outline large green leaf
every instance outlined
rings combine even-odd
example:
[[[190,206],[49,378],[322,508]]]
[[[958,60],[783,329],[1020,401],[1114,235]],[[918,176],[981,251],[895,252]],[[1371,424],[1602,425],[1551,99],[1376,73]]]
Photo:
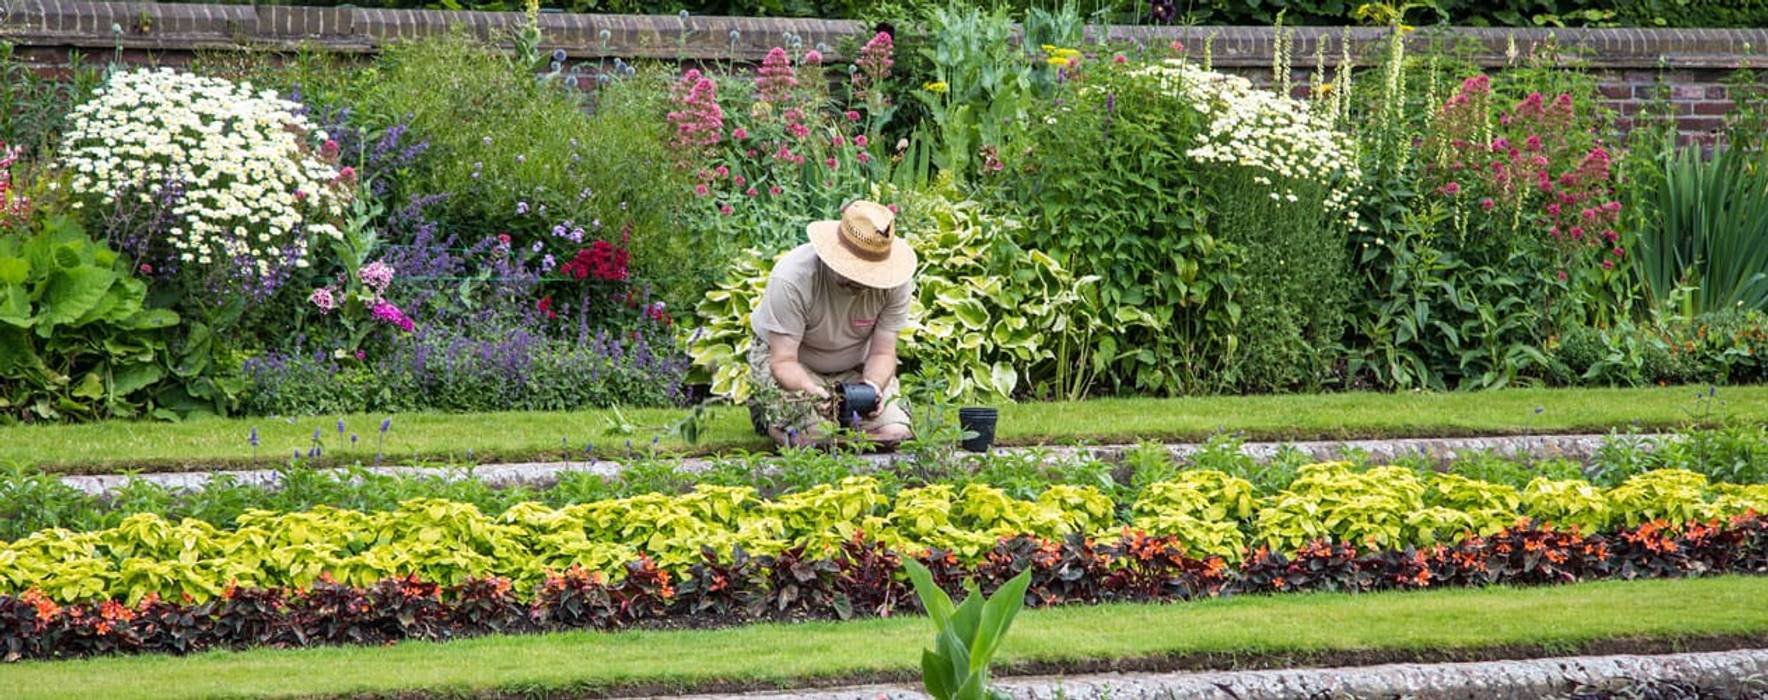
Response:
[[[30,265],[28,261],[22,258],[10,256],[0,256],[0,286],[23,285],[26,281],[30,272]]]
[[[157,382],[165,376],[165,372],[159,365],[143,363],[131,365],[116,372],[112,382],[112,392],[114,396],[121,397],[127,396]]]
[[[78,266],[55,270],[49,275],[39,311],[42,320],[39,326],[39,334],[43,334],[48,327],[71,323],[85,314],[100,303],[117,279],[117,275],[110,270],[91,266]]]

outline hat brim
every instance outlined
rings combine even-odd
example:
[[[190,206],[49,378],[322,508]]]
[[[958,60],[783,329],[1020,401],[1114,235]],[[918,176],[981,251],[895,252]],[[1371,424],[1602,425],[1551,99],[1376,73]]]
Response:
[[[874,261],[862,259],[843,246],[839,239],[839,221],[814,221],[807,226],[808,237],[820,259],[839,275],[863,286],[882,289],[891,289],[907,283],[912,279],[917,265],[917,255],[902,238],[893,238],[891,252],[882,260]]]

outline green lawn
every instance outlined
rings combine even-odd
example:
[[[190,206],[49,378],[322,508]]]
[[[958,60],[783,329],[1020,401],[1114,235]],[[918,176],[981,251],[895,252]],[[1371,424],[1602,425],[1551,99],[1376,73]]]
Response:
[[[1372,393],[1159,399],[1106,399],[1064,403],[1025,403],[1003,406],[998,433],[1003,444],[1118,442],[1140,439],[1196,440],[1222,430],[1243,432],[1252,439],[1332,439],[1594,431],[1622,428],[1658,429],[1685,425],[1698,416],[1711,421],[1722,415],[1754,421],[1768,420],[1768,386],[1724,388],[1710,410],[1697,405],[1694,387],[1626,389],[1515,389],[1478,393]],[[361,435],[354,447],[336,433],[337,417],[209,419],[175,424],[119,421],[80,425],[25,425],[0,427],[0,463],[19,462],[67,471],[166,470],[275,464],[308,447],[318,428],[329,460],[373,462],[382,415],[345,416],[346,431]],[[396,415],[384,439],[387,460],[467,461],[470,450],[475,461],[580,458],[585,442],[593,442],[600,456],[622,455],[629,440],[640,450],[685,413],[677,410],[627,410],[623,418],[636,429],[625,433],[609,431],[617,422],[612,411]],[[766,449],[748,430],[745,410],[723,406],[710,412],[710,422],[701,445],[690,447],[668,436],[658,444],[661,450],[701,452]],[[254,448],[247,440],[256,427],[261,446]]]
[[[903,675],[918,668],[919,649],[932,634],[924,618],[913,617],[843,623],[751,626],[709,631],[578,633],[480,638],[445,644],[409,643],[379,648],[346,647],[205,654],[186,658],[151,656],[0,665],[0,698],[153,698],[280,695],[321,696],[423,689],[461,693],[480,691],[592,690],[635,685],[688,689],[722,682],[790,686],[794,681]],[[1754,636],[1768,643],[1768,578],[1728,577],[1707,579],[1606,582],[1554,587],[1350,595],[1330,594],[1251,597],[1161,606],[1117,605],[1027,611],[1018,619],[1001,655],[1004,662],[1069,662],[1224,654],[1240,656],[1367,651],[1467,652],[1497,647],[1572,652],[1584,644],[1616,639],[1671,640],[1702,636]]]

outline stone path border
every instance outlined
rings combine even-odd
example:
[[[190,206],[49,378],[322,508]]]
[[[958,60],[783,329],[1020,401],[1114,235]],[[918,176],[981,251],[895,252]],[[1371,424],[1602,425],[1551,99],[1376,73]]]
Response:
[[[1355,452],[1366,453],[1371,461],[1384,462],[1421,455],[1440,465],[1461,457],[1483,453],[1533,460],[1559,458],[1585,461],[1612,436],[1599,434],[1335,441],[1245,443],[1241,451],[1262,462],[1271,459],[1288,447],[1316,461],[1330,461]],[[410,474],[456,478],[467,474],[495,486],[545,486],[556,482],[563,473],[585,472],[608,476],[616,475],[625,467],[612,459],[579,462],[536,462],[481,465],[471,469],[405,466],[371,467],[367,471],[382,474]],[[211,471],[62,476],[60,481],[92,495],[105,495],[120,489],[131,479],[151,482],[171,488],[197,490],[224,474],[238,484],[275,488],[281,475],[270,469],[232,471]],[[1117,461],[1131,445],[1108,445],[1085,447],[1001,448],[999,452],[1041,450],[1055,459],[1086,455],[1106,461]],[[1202,448],[1197,443],[1167,445],[1174,457],[1183,460]],[[679,468],[685,471],[700,471],[711,463],[706,459],[683,459]],[[881,467],[906,458],[901,455],[873,455],[865,457]],[[1631,436],[1648,445],[1661,435]]]
[[[1403,697],[1421,700],[1529,700],[1567,691],[1573,681],[1593,683],[1615,679],[1674,680],[1750,698],[1761,687],[1749,685],[1768,675],[1768,650],[1740,650],[1723,652],[1572,657],[1523,660],[1250,671],[1114,674],[996,679],[995,687],[1020,700],[1169,700],[1272,700],[1317,697]],[[918,686],[882,684],[837,688],[743,694],[687,696],[676,700],[738,699],[743,700],[920,700],[927,698]]]

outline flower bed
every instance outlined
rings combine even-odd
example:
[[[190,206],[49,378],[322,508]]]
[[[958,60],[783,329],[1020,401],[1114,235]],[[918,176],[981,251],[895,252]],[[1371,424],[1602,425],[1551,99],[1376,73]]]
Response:
[[[107,599],[62,605],[35,588],[18,595],[0,595],[0,648],[6,661],[140,652],[189,653],[213,648],[387,643],[408,639],[438,640],[475,635],[561,630],[724,625],[765,620],[842,619],[914,611],[908,586],[900,575],[903,555],[859,533],[824,557],[813,557],[801,546],[772,555],[749,556],[738,548],[727,557],[706,546],[699,561],[678,578],[646,556],[626,563],[617,581],[576,566],[550,575],[526,598],[508,578],[475,576],[447,586],[406,574],[355,588],[322,574],[309,588],[226,587],[215,599],[169,601],[151,593],[130,605]],[[1752,514],[1670,530],[1661,522],[1590,536],[1525,521],[1490,535],[1424,549],[1360,551],[1352,545],[1315,542],[1288,556],[1260,548],[1236,568],[1219,557],[1191,559],[1175,536],[1151,536],[1129,529],[1109,538],[1093,539],[1075,535],[1059,541],[1023,535],[1002,538],[971,563],[938,548],[916,556],[948,590],[971,578],[992,591],[1024,569],[1034,571],[1026,602],[1036,606],[1113,602],[1168,602],[1202,597],[1306,591],[1378,591],[1454,586],[1527,585],[1727,573],[1768,574],[1768,522]]]
[[[247,512],[232,529],[138,513],[116,527],[96,532],[40,531],[0,548],[0,638],[13,656],[53,657],[133,650],[185,651],[203,647],[428,638],[523,629],[727,624],[754,620],[889,614],[903,602],[902,556],[925,561],[951,586],[968,576],[994,586],[1029,566],[1034,570],[1033,604],[1165,599],[1296,590],[1370,590],[1768,571],[1768,486],[1716,485],[1681,469],[1647,472],[1606,491],[1584,482],[1539,478],[1522,488],[1388,467],[1360,471],[1334,462],[1306,467],[1290,488],[1258,500],[1247,481],[1212,470],[1192,470],[1145,488],[1133,502],[1117,503],[1092,487],[1052,484],[1034,500],[1015,499],[990,486],[935,484],[886,496],[874,479],[850,478],[763,501],[750,488],[701,486],[684,495],[649,494],[555,508],[524,502],[492,517],[467,504],[423,498],[377,514],[329,508],[294,513]]]

